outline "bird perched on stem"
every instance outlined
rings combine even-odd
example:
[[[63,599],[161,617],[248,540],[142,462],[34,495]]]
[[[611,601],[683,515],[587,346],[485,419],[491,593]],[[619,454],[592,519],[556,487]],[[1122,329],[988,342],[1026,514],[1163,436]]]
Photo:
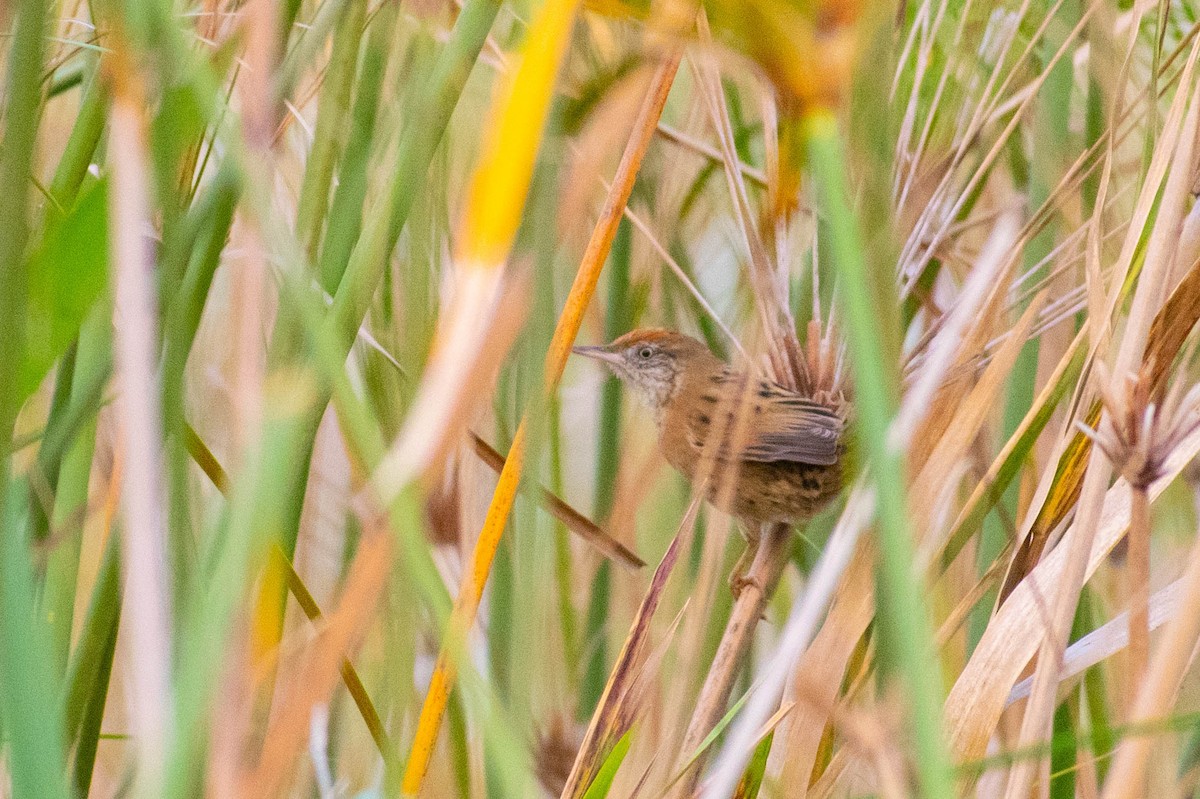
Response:
[[[667,461],[690,481],[703,480],[708,501],[743,522],[749,546],[730,580],[736,594],[744,587],[743,570],[754,553],[763,525],[804,522],[821,510],[841,489],[842,434],[846,423],[838,410],[764,378],[749,375],[716,358],[702,342],[677,332],[659,329],[639,329],[626,334],[606,346],[574,346],[573,352],[603,362],[653,411],[659,432],[659,445]]]

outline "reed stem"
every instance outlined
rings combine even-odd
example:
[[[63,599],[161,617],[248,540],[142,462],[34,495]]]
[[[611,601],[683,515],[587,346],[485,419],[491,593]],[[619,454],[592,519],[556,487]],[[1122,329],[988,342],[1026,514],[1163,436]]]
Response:
[[[685,776],[678,782],[673,796],[682,799],[694,793],[707,759],[706,753],[697,754],[697,750],[726,712],[726,706],[734,684],[751,644],[756,627],[789,559],[793,530],[787,525],[774,525],[764,531],[752,563],[746,574],[745,586],[736,599],[719,646],[704,682],[678,754],[676,771],[688,768]]]

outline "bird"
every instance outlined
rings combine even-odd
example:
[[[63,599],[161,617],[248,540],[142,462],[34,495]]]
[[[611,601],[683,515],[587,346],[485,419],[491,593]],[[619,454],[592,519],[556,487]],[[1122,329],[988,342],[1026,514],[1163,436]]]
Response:
[[[648,328],[629,331],[605,346],[573,346],[573,353],[602,362],[650,409],[657,425],[659,447],[667,462],[694,484],[698,478],[705,480],[705,497],[718,508],[740,520],[749,546],[730,579],[735,595],[744,587],[742,573],[765,525],[807,522],[841,491],[844,421],[840,409],[793,391],[765,377],[729,365],[694,338],[672,330]]]

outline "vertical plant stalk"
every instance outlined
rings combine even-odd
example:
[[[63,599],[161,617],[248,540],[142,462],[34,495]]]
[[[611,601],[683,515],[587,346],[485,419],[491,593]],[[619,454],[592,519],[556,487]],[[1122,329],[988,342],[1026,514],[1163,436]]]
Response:
[[[362,21],[348,20],[358,26],[358,36],[366,35],[361,56],[352,60],[352,66],[359,65],[352,106],[349,110],[344,149],[337,162],[337,183],[324,216],[325,232],[320,244],[320,255],[315,261],[321,286],[331,294],[336,291],[364,224],[363,208],[369,185],[368,169],[377,140],[377,117],[399,13],[399,6],[387,3],[372,14],[364,33]],[[461,17],[455,28],[457,38],[462,36],[460,26],[470,28]],[[443,57],[448,57],[454,50],[449,46],[460,37],[449,43]],[[472,8],[465,6],[462,13],[466,15]],[[421,335],[421,347],[427,343]]]
[[[341,363],[349,354],[417,196],[421,194],[434,154],[443,138],[457,103],[487,38],[499,6],[495,0],[466,0],[449,37],[412,109],[411,122],[403,127],[397,147],[395,177],[380,208],[368,215],[364,229],[345,264],[331,266],[326,276],[338,288],[323,325],[323,334],[338,351]],[[292,558],[302,510],[313,442],[332,389],[323,386],[320,399],[307,419],[306,452],[291,465],[288,480],[291,486],[285,512],[283,549]],[[271,342],[271,357],[293,357],[296,321],[285,305],[276,320]]]
[[[607,639],[607,620],[611,601],[612,567],[603,561],[596,570],[590,588],[585,619],[584,641],[588,655],[580,676],[577,713],[580,719],[591,717],[605,690],[609,650]],[[619,467],[620,444],[619,440],[622,409],[621,386],[615,375],[605,375],[601,388],[596,459],[593,516],[606,524],[610,521]],[[608,265],[604,327],[605,341],[611,341],[631,329],[633,315],[629,295],[629,279],[632,251],[631,232],[628,221],[618,225]]]
[[[802,594],[793,605],[774,654],[762,670],[763,676],[731,730],[721,756],[714,764],[712,777],[705,786],[705,796],[721,797],[733,795],[753,756],[757,758],[755,742],[773,710],[777,710],[792,668],[813,639],[846,570],[855,554],[860,536],[869,523],[874,507],[874,499],[869,490],[855,490],[847,504],[847,509],[827,542]],[[793,793],[806,786],[808,775],[804,774],[805,786],[793,787]]]
[[[877,606],[883,635],[907,689],[918,779],[923,797],[946,799],[954,795],[952,776],[940,725],[941,676],[930,622],[914,568],[914,544],[909,526],[902,457],[889,434],[896,411],[898,364],[886,362],[884,334],[872,297],[876,297],[849,199],[837,120],[830,111],[818,108],[809,112],[803,122],[803,134],[814,180],[830,220],[830,254],[846,288],[844,295],[850,351],[855,371],[856,402],[864,448],[870,462],[878,500],[879,573]]]
[[[454,253],[455,281],[448,307],[441,313],[439,337],[401,432],[391,450],[381,460],[371,480],[387,504],[399,503],[415,477],[441,457],[454,436],[457,419],[464,415],[469,379],[480,367],[488,335],[494,331],[505,265],[515,242],[521,215],[533,181],[534,167],[558,74],[566,54],[577,11],[577,0],[547,0],[530,25],[516,72],[500,89],[489,113],[480,159],[468,187],[459,243]],[[424,780],[453,685],[456,670],[448,652],[459,647],[476,616],[483,591],[519,481],[525,437],[523,420],[499,478],[495,497],[475,547],[472,567],[465,571],[417,725],[401,785],[404,795],[417,795]]]
[[[242,220],[245,227],[244,255],[233,276],[233,318],[236,349],[234,384],[234,439],[239,458],[244,457],[261,423],[264,362],[258,345],[263,335],[263,309],[267,270],[267,254],[263,236],[264,220],[255,217],[271,204],[264,202],[247,204],[260,210],[248,213]],[[275,105],[271,79],[276,60],[277,0],[250,0],[243,12],[248,41],[245,56],[246,68],[240,85],[243,105],[243,133],[250,156],[245,166],[249,170],[248,191],[269,193],[273,162],[272,143],[276,120]]]
[[[1118,376],[1135,373],[1144,358],[1151,321],[1166,300],[1166,282],[1186,194],[1188,177],[1194,167],[1194,145],[1200,118],[1200,89],[1191,82],[1198,50],[1194,47],[1182,74],[1170,117],[1181,120],[1178,138],[1169,155],[1174,169],[1168,171],[1156,220],[1111,373]],[[1058,674],[1083,583],[1105,493],[1113,465],[1100,448],[1093,448],[1081,491],[1076,519],[1068,538],[1059,545],[1068,556],[1053,602],[1048,628],[1041,643],[1036,671],[1021,727],[1018,745],[1029,745],[1049,736],[1057,694]],[[1018,799],[1028,795],[1037,774],[1048,775],[1048,762],[1029,759],[1014,763],[1005,794],[1006,799]],[[1160,187],[1150,181],[1141,189],[1144,196]],[[1122,252],[1133,252],[1129,238]],[[1136,235],[1136,228],[1130,228],[1129,236]]]
[[[453,259],[455,270],[449,300],[441,312],[436,343],[400,434],[371,477],[381,496],[390,501],[421,472],[442,460],[460,431],[459,423],[473,398],[467,388],[474,374],[485,367],[482,361],[499,312],[506,264],[516,239],[558,73],[566,53],[579,0],[547,0],[530,25],[516,72],[501,86],[485,123],[481,157],[468,186]]]
[[[322,229],[329,203],[330,187],[337,160],[338,141],[351,111],[351,94],[367,4],[352,2],[342,9],[331,43],[331,55],[322,84],[312,147],[306,160],[303,181],[299,195],[295,226],[299,241],[313,263],[317,260]]]
[[[692,502],[652,578],[650,585],[636,613],[627,638],[607,680],[560,795],[560,799],[576,799],[589,794],[602,764],[621,738],[628,733],[637,715],[635,685],[645,664],[646,649],[649,643],[650,624],[661,602],[663,590],[678,558],[682,540],[694,526],[700,503],[698,496]]]
[[[129,695],[131,724],[138,753],[134,795],[161,796],[171,707],[169,655],[171,651],[170,599],[166,577],[166,536],[159,394],[157,382],[157,316],[150,244],[145,234],[150,223],[147,191],[149,184],[144,90],[128,56],[121,52],[113,69],[110,153],[113,180],[110,198],[110,239],[115,305],[116,410],[127,475],[122,492],[122,577],[124,589],[123,615],[127,620],[125,663],[137,672]]]
[[[65,674],[71,645],[77,582],[84,526],[80,519],[87,509],[89,481],[95,446],[97,422],[89,418],[62,457],[49,528],[58,535],[69,530],[69,537],[51,551],[47,565],[45,591],[43,595],[43,613],[48,622],[55,668]],[[108,361],[111,351],[111,322],[107,307],[98,304],[83,325],[78,341],[75,371],[71,387],[72,403],[80,402],[85,395],[87,383],[108,372]]]
[[[81,627],[79,642],[73,654],[61,702],[65,728],[65,739],[74,752],[73,779],[78,797],[86,797],[94,767],[104,713],[108,698],[112,666],[120,624],[119,611],[120,550],[119,537],[112,534],[121,488],[122,463],[118,456],[114,460],[105,490],[102,509],[104,546],[99,569],[86,616]]]
[[[746,574],[746,582],[733,607],[720,643],[699,694],[676,760],[676,771],[687,769],[672,795],[681,799],[693,796],[707,758],[706,754],[697,751],[719,721],[723,718],[733,685],[751,643],[755,629],[788,561],[792,543],[792,530],[788,524],[771,525],[762,532],[754,559]]]
[[[1150,553],[1150,535],[1149,486],[1145,484],[1131,485],[1130,529],[1128,533],[1127,570],[1129,601],[1129,659],[1126,691],[1127,713],[1133,713],[1140,688],[1144,683],[1149,655],[1149,636],[1150,630],[1149,607]]]
[[[394,179],[381,209],[371,215],[346,264],[332,266],[326,276],[338,286],[331,309],[323,322],[308,322],[324,326],[317,338],[328,338],[336,352],[336,363],[345,363],[416,197],[421,193],[430,165],[500,6],[495,0],[466,0],[447,42],[437,60],[400,137]],[[288,492],[282,523],[282,547],[289,560],[294,554],[310,466],[313,443],[325,409],[334,392],[332,387],[322,387],[320,397],[307,417],[302,450],[286,465]],[[271,355],[278,357],[292,355],[295,318],[285,304],[277,318],[271,342]],[[281,615],[286,604],[280,591],[279,598],[272,600]]]
[[[405,796],[417,796],[426,773],[456,674],[456,667],[451,652],[457,650],[474,620],[497,547],[514,500],[523,466],[527,425],[524,417],[515,435],[451,615],[446,642],[442,647],[419,720],[402,785]],[[680,55],[672,52],[661,64],[653,78],[614,177],[612,190],[607,197],[558,321],[546,359],[545,381],[548,394],[557,386],[586,308],[591,299],[646,151],[653,136],[679,65]]]
[[[112,534],[121,492],[123,467],[122,459],[117,452],[112,464],[99,513],[103,519],[101,533],[104,543],[99,569],[86,614],[82,622],[78,641],[72,654],[62,693],[61,703],[65,729],[65,741],[69,744],[86,743],[79,740],[88,704],[96,700],[98,691],[107,694],[107,678],[100,679],[105,651],[119,626],[120,597],[120,556],[119,537]]]
[[[28,270],[25,251],[28,235],[30,179],[41,113],[43,64],[48,4],[42,0],[25,0],[8,7],[17,14],[9,45],[6,74],[3,148],[0,152],[0,176],[5,190],[0,195],[0,222],[5,228],[0,240],[0,317],[5,329],[5,341],[0,351],[0,443],[0,685],[0,710],[7,747],[6,765],[14,795],[67,796],[60,718],[53,710],[54,673],[46,669],[51,653],[42,625],[35,623],[34,578],[28,545],[14,505],[19,494],[10,480],[12,433],[20,401],[19,388],[12,376],[19,373],[24,356]]]
[[[1129,720],[1131,724],[1152,720],[1166,714],[1177,693],[1200,635],[1200,536],[1196,537],[1182,581],[1184,588],[1177,610],[1166,625],[1152,664]],[[1146,772],[1152,751],[1158,741],[1153,735],[1130,736],[1121,743],[1104,787],[1103,799],[1130,799],[1145,795]],[[1200,509],[1200,492],[1193,498]],[[1193,493],[1198,490],[1193,482]]]
[[[247,203],[240,221],[242,255],[232,275],[232,319],[235,348],[233,383],[233,414],[234,470],[242,473],[246,464],[253,461],[262,425],[265,355],[258,344],[263,339],[263,312],[267,282],[267,249],[263,234],[270,221],[262,218],[271,202]],[[246,162],[247,192],[269,196],[273,169],[272,144],[276,118],[272,81],[276,59],[278,17],[275,0],[252,0],[242,11],[248,41],[245,55],[246,69],[240,86],[243,109],[242,122],[244,139],[250,155]],[[256,683],[268,680],[274,670],[274,651],[282,634],[283,609],[273,605],[269,598],[283,595],[279,588],[283,582],[276,562],[268,559],[261,587],[264,596],[256,605],[253,624],[251,666]]]

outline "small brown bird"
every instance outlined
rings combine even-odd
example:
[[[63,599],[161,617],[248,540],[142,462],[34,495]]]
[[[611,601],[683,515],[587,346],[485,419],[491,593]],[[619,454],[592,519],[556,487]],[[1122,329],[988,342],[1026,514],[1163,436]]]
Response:
[[[840,491],[843,419],[835,410],[766,379],[752,378],[715,357],[702,342],[674,331],[642,328],[625,334],[606,346],[573,348],[573,352],[604,362],[654,413],[659,432],[659,445],[667,461],[691,480],[708,473],[707,498],[718,507],[743,521],[753,551],[763,524],[804,522],[824,507]],[[736,592],[742,575],[736,570],[732,580]]]

